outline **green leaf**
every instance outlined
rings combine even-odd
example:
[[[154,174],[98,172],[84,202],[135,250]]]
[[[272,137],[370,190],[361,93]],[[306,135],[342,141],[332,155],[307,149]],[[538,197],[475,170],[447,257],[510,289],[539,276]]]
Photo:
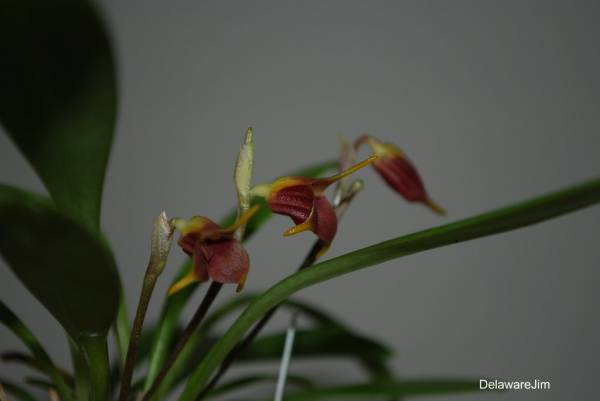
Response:
[[[354,357],[361,361],[372,361],[385,362],[392,354],[390,349],[372,340],[352,333],[337,326],[319,326],[315,328],[297,330],[295,340],[293,353],[295,358],[345,357]],[[240,356],[240,361],[260,362],[266,360],[280,360],[286,337],[286,332],[279,332],[260,337],[253,342]]]
[[[297,333],[294,357],[341,356],[356,359],[362,366],[372,379],[392,376],[391,372],[387,366],[387,360],[392,353],[389,348],[373,339],[356,334],[344,324],[330,316],[321,310],[305,302],[294,300],[288,300],[282,306],[299,312],[301,317],[309,318],[319,326],[310,330],[301,330]],[[217,340],[219,336],[210,335],[216,325],[229,316],[239,308],[251,302],[257,298],[257,294],[243,294],[232,298],[217,308],[208,316],[198,332],[192,336],[165,378],[157,393],[155,399],[162,399],[185,378],[188,373],[193,370],[197,363]],[[280,359],[286,333],[277,333],[266,337],[261,337],[251,344],[240,360],[246,363]],[[170,343],[169,351],[175,345]]]
[[[20,401],[36,401],[35,397],[34,397],[26,390],[20,386],[4,379],[0,377],[0,384],[5,388],[6,392]]]
[[[47,391],[51,389],[55,389],[55,386],[50,382],[46,380],[40,378],[34,377],[26,377],[24,382],[33,387],[35,387],[42,390]]]
[[[68,401],[72,399],[71,391],[64,378],[61,372],[52,361],[46,351],[26,325],[0,300],[0,322],[4,325],[16,335],[30,351],[34,359],[36,365],[51,378],[63,400]]]
[[[80,343],[83,338],[94,336],[105,336],[116,315],[119,292],[119,282],[113,258],[106,244],[94,234],[55,209],[49,200],[12,187],[0,185],[0,253],[13,271],[34,296],[49,310],[76,342]]]
[[[143,389],[148,390],[158,374],[168,355],[168,346],[172,341],[173,335],[179,321],[180,316],[189,299],[197,287],[197,285],[192,285],[182,291],[167,299],[163,307],[159,321],[160,323],[153,345],[151,352],[147,378]],[[259,228],[263,225],[271,218],[272,214],[270,210],[264,205],[264,200],[257,198],[253,200],[253,204],[263,204],[260,209],[247,224],[244,240],[247,240],[255,234]],[[339,163],[335,160],[329,160],[324,162],[317,163],[291,172],[287,175],[294,176],[319,177],[337,168]],[[237,208],[234,208],[221,220],[220,225],[224,227],[233,224],[237,215]],[[185,275],[191,267],[191,263],[188,259],[182,266],[175,279],[174,282]]]
[[[459,221],[393,239],[330,259],[298,272],[279,282],[250,304],[198,365],[189,379],[180,401],[192,401],[201,391],[210,376],[230,351],[253,325],[269,310],[302,289],[354,271],[397,258],[432,249],[519,228],[559,216],[600,202],[600,178],[576,186]]]
[[[266,375],[251,375],[238,378],[229,381],[216,388],[208,394],[206,398],[212,398],[226,394],[230,392],[236,391],[248,386],[253,385],[267,383],[276,382],[278,378],[276,375]],[[305,388],[314,386],[311,380],[303,376],[289,374],[287,377],[287,384],[289,384]]]
[[[387,380],[370,382],[363,384],[307,389],[284,397],[284,401],[302,401],[350,399],[370,400],[385,397],[412,397],[437,395],[460,394],[470,392],[480,392],[478,379],[457,380],[459,379],[437,379],[431,380],[427,380]]]
[[[10,351],[8,352],[3,352],[0,357],[4,362],[21,364],[30,368],[40,373],[44,374],[51,379],[55,373],[57,371],[68,386],[72,387],[74,383],[73,377],[66,371],[55,366],[50,367],[45,363],[27,354],[16,351]]]
[[[106,32],[94,6],[87,0],[7,0],[2,2],[0,20],[0,121],[12,139],[42,179],[60,210],[94,228],[98,228],[103,183],[114,130],[116,113],[116,79],[113,58]]]

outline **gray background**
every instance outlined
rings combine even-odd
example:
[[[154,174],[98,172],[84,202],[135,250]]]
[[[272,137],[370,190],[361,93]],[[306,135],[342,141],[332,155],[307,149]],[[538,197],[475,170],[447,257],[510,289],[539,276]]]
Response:
[[[101,2],[114,36],[121,84],[120,118],[105,187],[103,225],[116,253],[131,309],[139,290],[148,250],[148,235],[153,217],[164,208],[172,217],[202,214],[218,218],[235,201],[231,178],[233,163],[245,126],[253,125],[257,144],[255,182],[265,181],[292,168],[337,154],[337,133],[353,137],[365,130],[400,145],[416,163],[433,197],[449,210],[449,218],[441,219],[421,207],[405,203],[368,170],[360,173],[369,185],[345,217],[330,256],[490,209],[598,175],[600,83],[599,2],[347,2],[230,2],[105,0]],[[552,391],[459,396],[454,399],[515,400],[598,399],[600,321],[597,314],[600,250],[597,243],[600,208],[596,207],[525,229],[396,260],[305,290],[300,297],[337,313],[359,331],[376,335],[396,348],[395,367],[402,376],[461,376],[551,380]],[[313,240],[309,233],[287,240],[279,235],[291,222],[280,216],[247,245],[253,261],[248,290],[263,289],[292,272]],[[4,266],[0,270],[2,297],[45,341],[53,358],[68,366],[67,348],[58,326]],[[0,136],[0,181],[42,191],[42,185],[5,136]],[[327,383],[342,383],[361,378],[359,370],[349,363],[310,361],[292,364],[293,372],[312,370]],[[165,276],[151,305],[150,318],[156,315],[168,280]],[[1,349],[19,348],[19,344],[5,329],[0,330]],[[16,377],[25,372],[3,363],[0,372]],[[176,249],[169,266],[170,275],[184,257]],[[282,327],[285,318],[270,327]]]

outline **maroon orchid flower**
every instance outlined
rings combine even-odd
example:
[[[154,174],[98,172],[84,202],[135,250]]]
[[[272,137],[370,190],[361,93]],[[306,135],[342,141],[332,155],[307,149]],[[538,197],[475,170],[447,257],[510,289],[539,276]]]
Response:
[[[240,241],[234,238],[234,233],[237,228],[245,224],[256,212],[259,207],[255,206],[242,215],[232,226],[223,229],[207,217],[195,216],[188,220],[174,219],[173,224],[181,234],[178,243],[182,250],[192,258],[193,265],[192,270],[169,289],[168,294],[171,295],[193,283],[207,281],[211,279],[220,283],[238,283],[238,291],[243,288],[249,269],[249,258]]]
[[[323,192],[332,184],[375,161],[378,156],[373,156],[331,177],[317,179],[305,177],[282,177],[269,184],[258,186],[252,189],[253,194],[264,197],[269,207],[274,213],[289,216],[296,225],[284,232],[285,237],[309,230],[313,232],[326,244],[330,244],[334,239],[337,229],[337,217],[333,208]]]

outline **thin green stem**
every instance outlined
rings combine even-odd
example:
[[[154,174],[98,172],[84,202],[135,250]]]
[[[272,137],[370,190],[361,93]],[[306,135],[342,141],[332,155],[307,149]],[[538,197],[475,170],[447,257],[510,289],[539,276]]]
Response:
[[[145,273],[133,327],[129,340],[126,358],[121,381],[121,386],[119,398],[120,401],[128,401],[138,348],[144,320],[152,294],[158,278],[163,271],[165,267],[170,249],[172,239],[173,229],[167,218],[166,214],[163,210],[155,220],[151,237],[151,250],[148,265]]]
[[[81,351],[87,364],[89,373],[90,389],[90,401],[108,401],[110,398],[110,368],[108,354],[108,348],[105,334],[98,336],[91,336],[80,338],[78,342],[81,346]]]
[[[90,389],[88,368],[84,358],[75,342],[69,338],[69,344],[74,374],[74,389],[75,399],[79,401],[88,401]]]
[[[192,401],[201,393],[212,373],[242,338],[247,331],[268,311],[295,293],[305,288],[357,270],[405,256],[444,246],[508,231],[544,221],[600,202],[600,179],[595,179],[576,186],[459,221],[393,239],[342,255],[317,264],[294,274],[276,284],[251,303],[226,332],[204,357],[189,378],[179,401]]]
[[[164,364],[160,372],[147,392],[143,396],[142,401],[149,401],[158,389],[181,352],[199,326],[213,302],[216,298],[223,285],[223,284],[213,281],[210,286],[198,308],[179,339],[175,347]]]
[[[129,342],[125,364],[123,369],[119,399],[121,401],[127,401],[129,396],[138,348],[144,320],[153,291],[155,287],[158,276],[149,265],[144,278],[142,288],[134,322]]]
[[[125,295],[122,289],[116,319],[113,328],[114,335],[117,347],[117,351],[121,362],[121,369],[125,364],[128,349],[129,341],[131,334],[131,330]]]

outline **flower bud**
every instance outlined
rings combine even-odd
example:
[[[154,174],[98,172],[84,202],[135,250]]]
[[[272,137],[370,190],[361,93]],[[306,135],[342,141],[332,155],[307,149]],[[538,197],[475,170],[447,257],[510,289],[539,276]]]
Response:
[[[364,134],[357,139],[354,145],[356,150],[365,143],[369,145],[374,152],[379,157],[372,165],[378,173],[390,187],[410,202],[419,202],[424,204],[436,213],[442,215],[446,213],[442,208],[430,198],[418,173],[414,166],[401,150],[391,143],[384,143],[370,135]]]

